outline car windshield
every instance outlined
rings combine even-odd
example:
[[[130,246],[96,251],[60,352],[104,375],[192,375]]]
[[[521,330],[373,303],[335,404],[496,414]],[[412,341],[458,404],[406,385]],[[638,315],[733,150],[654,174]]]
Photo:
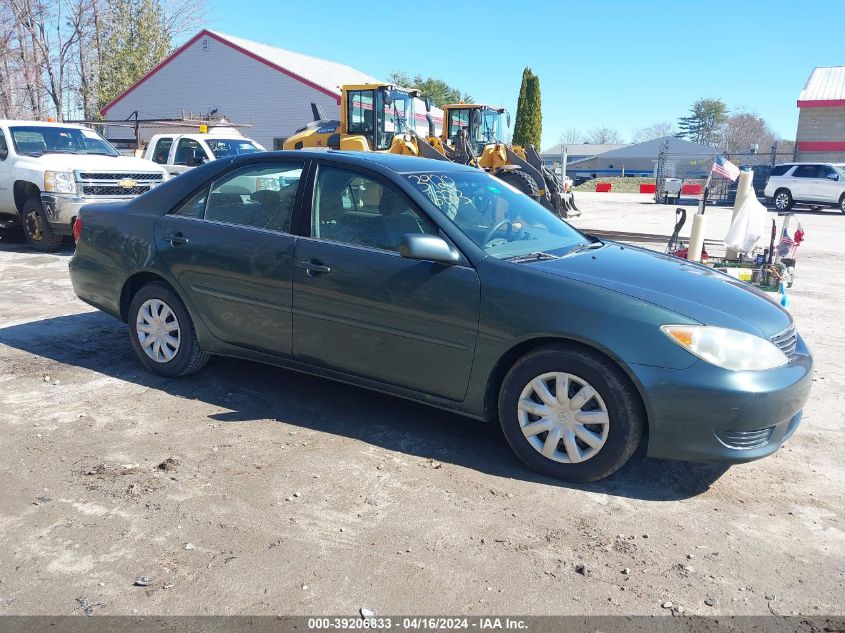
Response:
[[[102,137],[92,130],[81,128],[68,128],[49,126],[16,126],[9,129],[17,153],[38,156],[46,153],[95,154],[113,156],[119,156],[119,152]]]
[[[420,191],[470,239],[492,256],[505,259],[536,254],[563,255],[577,246],[591,243],[585,236],[527,196],[504,182],[478,169],[470,172],[431,172],[408,174],[407,179]]]
[[[261,151],[251,140],[245,139],[207,139],[206,141],[213,154],[215,159],[246,154],[255,153]]]
[[[839,172],[841,176],[841,177],[845,178],[845,164],[836,164],[835,167]]]

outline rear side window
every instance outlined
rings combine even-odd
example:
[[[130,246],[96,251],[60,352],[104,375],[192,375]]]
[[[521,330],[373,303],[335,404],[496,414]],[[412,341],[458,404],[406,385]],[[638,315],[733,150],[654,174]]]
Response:
[[[289,231],[296,196],[302,173],[303,163],[290,163],[270,164],[264,163],[239,169],[215,183],[211,189],[205,209],[205,219],[225,223],[284,232]]]
[[[792,167],[792,165],[779,165],[774,167],[771,172],[770,176],[782,176],[786,174]]]
[[[795,171],[793,175],[794,177],[803,178],[818,178],[819,166],[817,165],[800,165]]]
[[[188,155],[195,150],[202,150],[200,145],[196,140],[185,138],[179,140],[174,158],[174,164],[179,165],[186,165],[188,161]]]
[[[171,147],[172,147],[173,139],[169,137],[165,137],[158,140],[155,146],[152,158],[153,161],[160,164],[166,164],[167,162]]]
[[[0,161],[4,161],[8,155],[8,148],[4,133],[1,129],[0,132]]]

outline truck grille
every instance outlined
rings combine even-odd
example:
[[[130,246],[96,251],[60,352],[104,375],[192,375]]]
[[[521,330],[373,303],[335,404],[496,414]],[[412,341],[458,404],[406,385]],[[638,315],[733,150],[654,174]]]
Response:
[[[137,196],[146,192],[153,187],[163,182],[163,174],[154,172],[76,172],[77,180],[81,186],[82,194],[87,197],[124,197],[128,198]]]
[[[122,196],[135,196],[144,193],[150,189],[150,185],[141,185],[129,188],[125,188],[121,186],[111,186],[85,185],[83,188],[83,195],[88,196],[105,196],[109,197]]]
[[[771,337],[771,342],[777,346],[790,360],[794,358],[796,354],[797,342],[797,332],[794,323],[785,330]]]
[[[155,181],[160,182],[163,176],[159,173],[116,173],[94,172],[79,172],[78,175],[80,181],[118,181],[122,179],[130,179],[138,181]]]

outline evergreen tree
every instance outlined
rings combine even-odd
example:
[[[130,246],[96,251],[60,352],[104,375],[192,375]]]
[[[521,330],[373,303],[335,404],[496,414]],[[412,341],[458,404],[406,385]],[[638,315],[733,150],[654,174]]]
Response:
[[[530,126],[527,132],[527,144],[531,144],[540,152],[540,147],[542,132],[542,116],[541,93],[539,77],[533,74],[528,85],[527,97],[531,112]]]
[[[719,99],[700,99],[693,104],[690,109],[690,115],[679,119],[677,137],[687,139],[705,145],[717,146],[721,139],[721,131],[728,118],[728,112],[726,104]]]
[[[171,38],[161,0],[111,0],[105,35],[105,44],[101,62],[98,101],[99,108],[103,107],[144,76],[157,64],[169,54],[171,49]]]
[[[519,145],[523,145],[527,142],[529,122],[530,118],[528,100],[528,87],[532,74],[530,68],[526,67],[523,72],[522,81],[519,94],[513,132],[513,143]]]

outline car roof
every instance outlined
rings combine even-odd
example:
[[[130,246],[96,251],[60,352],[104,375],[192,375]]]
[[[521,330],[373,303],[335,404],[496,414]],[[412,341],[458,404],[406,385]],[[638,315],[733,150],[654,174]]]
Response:
[[[288,150],[241,155],[235,159],[248,162],[259,157],[269,157],[274,156],[290,158],[298,156],[313,159],[329,159],[363,167],[378,165],[397,173],[411,173],[429,171],[442,171],[457,172],[461,171],[478,172],[477,168],[463,165],[446,160],[440,160],[386,153],[372,152],[359,152],[328,149],[303,149],[301,150]]]

